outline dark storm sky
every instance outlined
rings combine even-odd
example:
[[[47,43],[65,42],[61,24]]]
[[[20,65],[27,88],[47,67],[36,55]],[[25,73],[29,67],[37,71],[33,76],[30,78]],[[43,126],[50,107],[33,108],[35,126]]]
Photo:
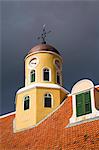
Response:
[[[24,86],[24,58],[30,49],[34,46],[40,42],[37,39],[41,32],[43,23],[47,25],[47,30],[52,30],[52,32],[48,35],[47,39],[48,43],[54,46],[58,49],[61,54],[63,58],[63,71],[64,87],[70,91],[73,85],[79,80],[85,78],[91,79],[95,85],[99,84],[99,1],[74,1],[76,0],[70,1],[40,1],[34,2],[36,1],[16,1],[1,1],[1,27],[2,31],[1,38],[1,54],[2,60],[1,65],[2,77],[1,79],[2,83],[1,94],[2,92],[1,99],[1,109],[0,113],[3,114],[14,111],[15,94],[18,89]]]

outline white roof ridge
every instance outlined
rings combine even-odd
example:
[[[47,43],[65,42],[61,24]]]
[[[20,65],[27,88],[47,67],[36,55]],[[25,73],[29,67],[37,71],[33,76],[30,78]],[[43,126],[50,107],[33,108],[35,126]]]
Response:
[[[0,119],[7,117],[16,113],[15,111],[13,112],[11,112],[0,116]]]

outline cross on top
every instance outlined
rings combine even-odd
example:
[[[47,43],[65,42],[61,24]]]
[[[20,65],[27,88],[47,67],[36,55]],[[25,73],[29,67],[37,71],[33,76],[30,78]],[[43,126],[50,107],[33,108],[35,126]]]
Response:
[[[38,37],[38,39],[42,39],[42,44],[46,44],[46,39],[47,33],[48,35],[51,31],[46,32],[46,28],[45,30],[46,25],[44,23],[42,33],[40,37]]]

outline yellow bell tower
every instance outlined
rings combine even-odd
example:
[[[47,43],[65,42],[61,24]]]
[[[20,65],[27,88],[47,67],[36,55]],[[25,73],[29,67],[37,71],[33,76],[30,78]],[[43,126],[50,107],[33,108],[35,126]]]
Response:
[[[62,58],[57,50],[52,46],[45,43],[42,43],[32,48],[29,52],[25,59],[25,87],[22,88],[17,91],[16,96],[16,113],[15,118],[13,124],[14,132],[15,132],[30,128],[34,126],[46,117],[50,113],[55,110],[66,97],[69,92],[62,87]]]
[[[16,96],[16,114],[14,122],[14,132],[19,131],[28,128],[32,127],[43,119],[50,113],[57,108],[67,95],[68,91],[63,88],[62,85],[62,59],[58,51],[53,47],[49,45],[45,44],[41,44],[32,48],[29,52],[25,59],[25,87],[22,88],[17,91]]]

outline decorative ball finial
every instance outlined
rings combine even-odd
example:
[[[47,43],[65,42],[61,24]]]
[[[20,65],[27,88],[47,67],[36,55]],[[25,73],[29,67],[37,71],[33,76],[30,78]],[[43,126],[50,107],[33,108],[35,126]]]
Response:
[[[46,28],[45,30],[46,24],[44,24],[43,27],[43,31],[40,37],[38,37],[38,39],[42,39],[42,44],[46,44],[46,39],[47,33],[48,35],[51,31],[46,32]]]

